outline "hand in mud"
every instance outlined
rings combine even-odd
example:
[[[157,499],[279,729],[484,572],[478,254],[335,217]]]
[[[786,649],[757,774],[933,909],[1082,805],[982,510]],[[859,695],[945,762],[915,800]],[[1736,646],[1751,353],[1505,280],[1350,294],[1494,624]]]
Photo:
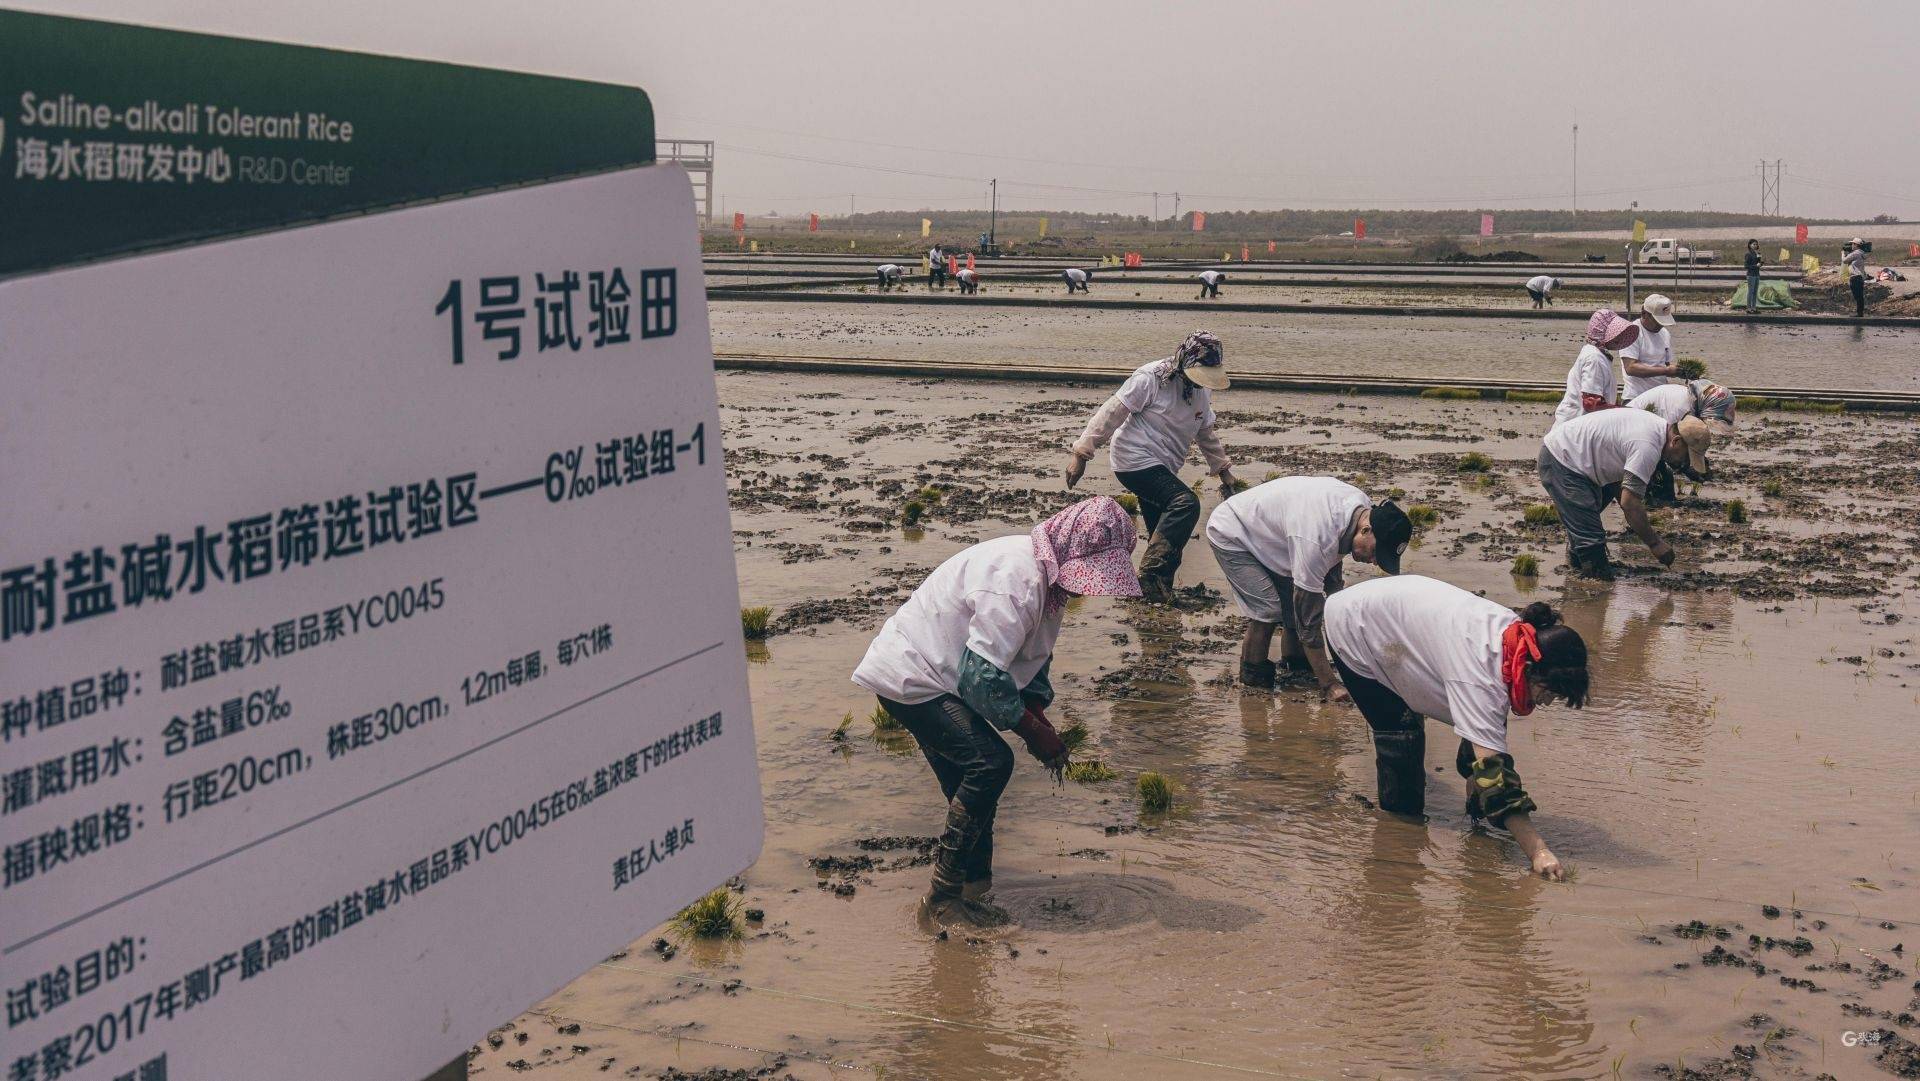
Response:
[[[1065,471],[1066,486],[1070,489],[1074,488],[1084,475],[1087,459],[1083,458],[1077,454],[1070,454],[1069,463]]]
[[[1218,476],[1220,491],[1223,497],[1230,497],[1235,494],[1236,482],[1229,471],[1223,470]]]
[[[1322,697],[1324,701],[1336,704],[1351,704],[1351,696],[1344,686],[1339,684],[1335,684],[1322,690]]]
[[[1659,549],[1655,550],[1654,554],[1662,565],[1669,568],[1673,566],[1676,556],[1675,551],[1671,545],[1663,541]]]
[[[1023,715],[1015,730],[1024,740],[1030,754],[1059,779],[1069,759],[1069,752],[1061,738],[1048,719],[1037,710],[1029,708]]]
[[[1563,866],[1555,854],[1548,850],[1544,849],[1532,859],[1532,870],[1544,878],[1554,881],[1563,881],[1565,872]]]

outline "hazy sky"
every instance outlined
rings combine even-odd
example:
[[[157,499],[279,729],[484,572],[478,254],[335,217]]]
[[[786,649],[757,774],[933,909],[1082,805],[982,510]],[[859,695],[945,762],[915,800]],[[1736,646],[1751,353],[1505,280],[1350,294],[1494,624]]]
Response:
[[[1580,206],[1757,210],[1757,161],[1785,159],[1782,212],[1802,216],[1920,215],[1920,86],[1911,75],[1920,52],[1920,2],[1881,0],[1334,2],[1015,0],[776,3],[687,0],[4,0],[22,8],[636,84],[651,93],[662,134],[719,140],[717,186],[727,210],[838,213],[858,209],[984,206],[986,177],[999,176],[1002,207],[1150,212],[1153,192],[1182,194],[1182,209],[1227,210],[1267,207],[1566,207],[1574,184],[1574,123],[1578,122]]]

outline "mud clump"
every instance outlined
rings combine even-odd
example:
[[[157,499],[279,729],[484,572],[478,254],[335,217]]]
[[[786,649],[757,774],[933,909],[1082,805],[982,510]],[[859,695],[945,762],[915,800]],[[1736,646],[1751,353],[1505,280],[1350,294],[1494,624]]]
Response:
[[[1724,927],[1717,925],[1709,925],[1696,919],[1684,924],[1675,924],[1671,931],[1677,938],[1695,940],[1709,937],[1720,940],[1731,939],[1731,932]]]
[[[752,1070],[712,1067],[696,1072],[685,1071],[675,1067],[668,1067],[665,1071],[651,1075],[658,1081],[797,1081],[793,1074],[787,1072],[788,1060],[782,1056],[775,1059],[772,1064]]]

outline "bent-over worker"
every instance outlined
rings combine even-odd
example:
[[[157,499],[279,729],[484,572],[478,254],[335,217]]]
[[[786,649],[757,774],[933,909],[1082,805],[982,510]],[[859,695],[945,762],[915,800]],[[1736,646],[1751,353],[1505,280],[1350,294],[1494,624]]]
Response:
[[[1553,291],[1563,284],[1564,280],[1543,274],[1529,279],[1524,285],[1533,303],[1533,309],[1540,309],[1544,306],[1551,306],[1552,302],[1551,298]]]
[[[885,292],[900,284],[904,273],[904,268],[897,264],[887,263],[876,268],[876,280],[880,292]]]
[[[1601,515],[1606,505],[1617,498],[1630,528],[1664,566],[1672,566],[1675,551],[1653,528],[1646,511],[1647,489],[1660,462],[1689,471],[1690,475],[1705,476],[1711,436],[1702,420],[1688,416],[1673,426],[1654,413],[1636,409],[1605,409],[1556,426],[1546,436],[1537,460],[1538,476],[1558,512],[1567,537],[1569,565],[1579,575],[1609,581],[1613,577]]]
[[[1563,877],[1563,868],[1530,819],[1538,805],[1525,790],[1508,747],[1509,715],[1526,717],[1538,706],[1564,699],[1571,708],[1583,708],[1590,688],[1586,644],[1547,603],[1534,602],[1519,612],[1431,577],[1405,575],[1360,583],[1327,599],[1325,617],[1328,644],[1341,679],[1371,729],[1375,748],[1379,807],[1392,813],[1424,814],[1425,717],[1451,725],[1460,738],[1455,767],[1466,782],[1468,816],[1508,830],[1526,854],[1533,871],[1553,880]]]
[[[954,276],[960,291],[964,295],[971,295],[978,292],[978,281],[977,272],[971,268],[962,268],[957,271]]]
[[[1219,284],[1226,279],[1227,275],[1219,271],[1210,269],[1200,273],[1198,277],[1201,283],[1201,291],[1197,299],[1202,299],[1210,297],[1219,298]]]
[[[1091,271],[1079,268],[1070,268],[1063,271],[1062,275],[1070,295],[1075,292],[1090,292],[1088,286],[1091,276]]]

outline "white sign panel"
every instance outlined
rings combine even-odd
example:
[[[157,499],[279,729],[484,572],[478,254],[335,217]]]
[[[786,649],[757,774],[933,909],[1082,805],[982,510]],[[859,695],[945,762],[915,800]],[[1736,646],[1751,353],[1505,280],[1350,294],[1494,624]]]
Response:
[[[0,1076],[11,1080],[416,1079],[757,857],[762,826],[704,293],[690,186],[678,167],[656,166],[0,284],[0,723],[1,982],[7,1011]]]

